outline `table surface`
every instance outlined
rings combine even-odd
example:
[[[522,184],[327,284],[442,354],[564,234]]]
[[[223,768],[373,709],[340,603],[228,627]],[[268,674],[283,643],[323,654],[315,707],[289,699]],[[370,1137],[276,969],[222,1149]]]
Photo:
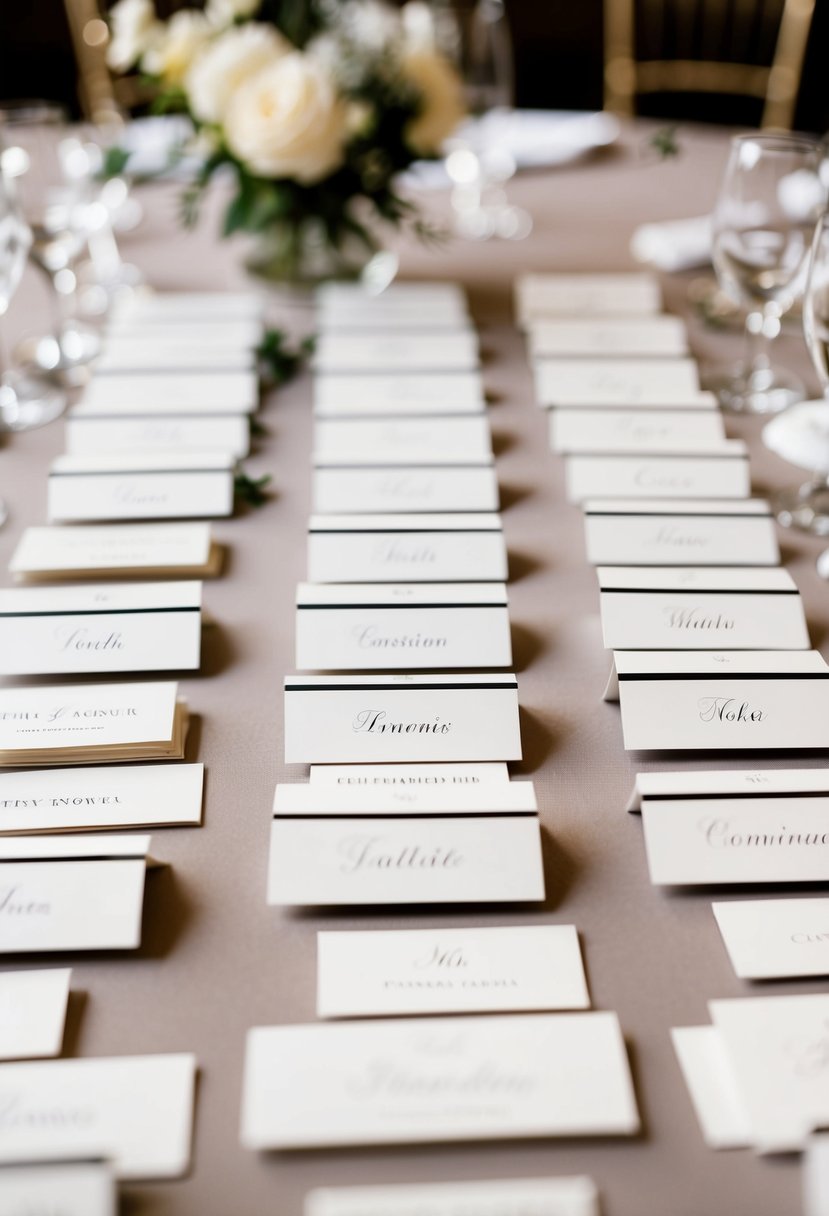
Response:
[[[310,503],[311,391],[307,375],[267,399],[250,472],[273,474],[275,495],[265,507],[214,526],[230,553],[224,576],[205,585],[205,603],[219,625],[207,631],[202,672],[181,682],[196,719],[187,754],[207,765],[204,826],[155,832],[152,852],[170,866],[148,877],[142,949],[132,955],[73,956],[73,991],[64,1052],[84,1056],[194,1051],[200,1064],[192,1173],[180,1182],[123,1187],[129,1216],[301,1216],[304,1194],[313,1186],[590,1174],[600,1187],[604,1216],[785,1216],[799,1211],[799,1172],[792,1159],[758,1159],[748,1152],[713,1152],[704,1146],[671,1046],[669,1028],[706,1022],[709,998],[825,990],[820,983],[768,983],[756,988],[735,978],[711,913],[712,892],[666,893],[648,882],[640,819],[624,812],[638,760],[623,751],[618,708],[600,700],[609,662],[601,643],[595,576],[585,560],[580,512],[563,499],[563,460],[549,452],[545,415],[535,406],[525,345],[512,320],[512,282],[523,271],[629,270],[628,236],[638,222],[701,214],[710,209],[728,148],[724,133],[709,129],[682,129],[680,157],[660,163],[646,151],[647,126],[636,126],[610,154],[561,170],[523,174],[509,186],[511,199],[529,208],[536,222],[531,239],[518,243],[451,243],[436,251],[404,245],[404,274],[462,281],[481,333],[511,573],[510,602],[526,759],[512,773],[534,779],[545,832],[546,906],[523,911],[291,914],[265,905],[266,859],[274,782],[306,779],[306,771],[282,764],[282,676],[293,669],[294,585],[305,578],[305,531]],[[578,927],[594,1008],[617,1011],[627,1041],[644,1131],[634,1139],[591,1139],[258,1155],[242,1149],[237,1136],[245,1034],[250,1026],[315,1020],[315,936],[318,929],[572,923]],[[121,245],[158,289],[237,289],[245,284],[238,245],[217,243],[215,203],[195,234],[183,234],[175,224],[176,191],[168,185],[144,188],[145,222]],[[0,536],[2,571],[24,526],[45,523],[46,465],[63,448],[63,423],[11,438],[0,450],[0,489],[11,515]],[[829,595],[813,569],[820,543],[785,532],[782,553],[803,594],[814,645],[826,642]],[[728,434],[750,439],[756,490],[797,482],[799,473],[761,448],[758,419],[728,420]],[[46,296],[29,271],[3,335],[47,325]],[[739,351],[738,333],[706,329],[690,319],[693,352],[703,360],[733,359]],[[802,339],[794,328],[779,341],[779,360],[798,369],[816,390]],[[666,308],[686,315],[689,273],[664,279]],[[308,309],[288,312],[275,294],[271,309],[276,322],[310,325]],[[637,767],[721,767],[722,759],[690,761],[680,755]],[[425,199],[429,212],[444,214],[444,195]],[[64,964],[64,956],[48,956],[27,964]],[[757,757],[731,762],[756,768]]]

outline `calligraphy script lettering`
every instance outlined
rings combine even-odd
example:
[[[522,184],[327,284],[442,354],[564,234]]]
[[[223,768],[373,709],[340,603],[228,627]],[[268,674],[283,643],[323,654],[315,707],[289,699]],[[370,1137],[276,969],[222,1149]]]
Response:
[[[746,702],[738,702],[735,698],[713,697],[705,697],[698,700],[699,717],[702,722],[707,723],[715,722],[734,723],[757,723],[765,720],[767,716],[766,710],[754,709]]]
[[[388,722],[386,711],[369,709],[358,712],[352,723],[352,729],[354,733],[397,734],[435,734],[445,735],[451,732],[451,722],[441,722],[440,718],[436,715],[434,722]]]

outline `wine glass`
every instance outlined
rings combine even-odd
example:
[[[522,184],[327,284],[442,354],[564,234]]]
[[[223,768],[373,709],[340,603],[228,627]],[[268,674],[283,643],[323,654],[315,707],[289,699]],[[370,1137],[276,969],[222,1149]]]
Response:
[[[780,332],[782,316],[798,299],[803,290],[811,235],[817,218],[825,205],[825,189],[819,177],[821,154],[819,142],[805,136],[761,133],[735,137],[713,216],[713,263],[720,285],[730,297],[749,308],[746,324],[746,354],[740,365],[708,375],[705,386],[716,392],[725,411],[757,414],[776,413],[804,397],[803,384],[789,372],[771,364],[768,344]]]
[[[86,209],[87,201],[74,183],[66,179],[60,145],[67,135],[66,114],[62,107],[52,102],[24,101],[0,105],[0,139],[21,148],[28,160],[27,172],[18,179],[18,191],[21,207],[33,234],[30,258],[49,280],[55,305],[54,333],[29,340],[19,348],[24,360],[36,369],[73,381],[78,370],[84,368],[100,353],[101,341],[97,333],[76,321],[77,265],[86,245],[87,233]]]
[[[829,213],[824,213],[818,222],[813,238],[803,301],[803,320],[806,343],[824,393],[824,398],[796,404],[766,425],[763,433],[764,443],[784,459],[813,472],[813,478],[801,486],[782,492],[772,500],[779,523],[820,535],[829,535]]]

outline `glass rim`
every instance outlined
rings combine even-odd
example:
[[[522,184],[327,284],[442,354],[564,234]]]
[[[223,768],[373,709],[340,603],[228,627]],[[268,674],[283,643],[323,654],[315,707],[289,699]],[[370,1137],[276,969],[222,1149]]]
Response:
[[[759,131],[749,132],[731,136],[731,143],[732,147],[755,143],[770,150],[783,152],[797,150],[815,151],[820,152],[823,144],[821,139],[806,133],[794,132]]]

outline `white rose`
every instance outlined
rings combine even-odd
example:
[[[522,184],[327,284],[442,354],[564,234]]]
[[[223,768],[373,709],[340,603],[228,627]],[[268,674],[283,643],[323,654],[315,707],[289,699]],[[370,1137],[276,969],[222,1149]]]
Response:
[[[408,123],[405,132],[406,141],[417,155],[434,155],[465,115],[462,84],[455,70],[445,58],[432,50],[422,49],[405,53],[402,62],[404,76],[420,94],[421,106],[420,113]]]
[[[232,24],[237,20],[250,18],[256,14],[261,6],[262,0],[206,0],[205,13],[209,21],[218,28],[224,28]]]
[[[169,21],[152,40],[141,61],[142,69],[151,75],[159,77],[167,84],[181,84],[194,59],[214,32],[203,12],[196,10],[184,9],[175,13]]]
[[[191,111],[196,118],[204,122],[218,123],[222,121],[229,103],[240,86],[258,72],[292,50],[291,44],[271,26],[258,23],[229,28],[213,40],[194,61],[185,81]]]
[[[108,65],[115,71],[127,71],[136,63],[150,44],[156,32],[162,27],[157,20],[152,0],[120,0],[114,6],[109,15],[110,29],[110,39],[106,55]]]
[[[257,175],[265,177],[287,177],[304,184],[317,182],[331,173],[342,163],[347,131],[347,112],[330,79],[316,60],[295,51],[266,68],[240,88],[229,105],[224,123],[226,140],[231,151]]]

